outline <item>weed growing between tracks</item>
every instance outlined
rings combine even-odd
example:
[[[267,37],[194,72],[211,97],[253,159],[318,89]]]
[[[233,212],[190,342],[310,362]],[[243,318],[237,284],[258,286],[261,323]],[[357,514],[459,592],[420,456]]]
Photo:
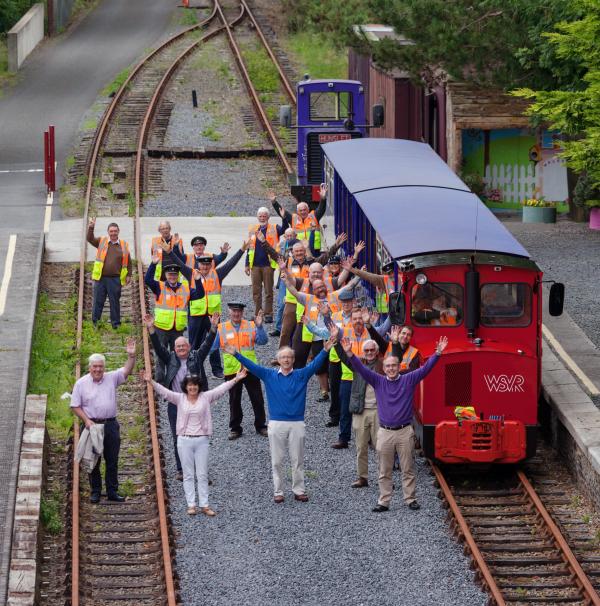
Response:
[[[308,31],[303,31],[291,35],[281,40],[282,45],[289,54],[293,55],[296,61],[304,72],[309,74],[312,79],[324,78],[331,79],[336,78],[343,79],[347,78],[348,70],[348,62],[346,53],[342,50],[335,47],[331,41],[324,35]]]
[[[121,87],[128,77],[131,70],[131,68],[129,67],[121,71],[110,84],[109,84],[101,91],[101,95],[106,96],[111,96],[115,94]]]
[[[241,46],[241,51],[249,72],[250,78],[258,93],[276,93],[279,89],[279,75],[276,67],[262,46],[258,42],[251,45]]]

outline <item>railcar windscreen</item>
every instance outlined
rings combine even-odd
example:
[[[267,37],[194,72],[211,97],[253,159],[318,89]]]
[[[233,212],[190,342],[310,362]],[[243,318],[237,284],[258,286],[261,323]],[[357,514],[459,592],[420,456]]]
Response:
[[[524,327],[529,325],[531,321],[532,297],[531,288],[528,284],[520,283],[491,283],[481,286],[481,297],[480,320],[482,325],[490,327]]]
[[[463,313],[463,289],[461,285],[454,283],[430,282],[423,285],[415,284],[412,289],[412,318],[415,325],[422,326],[457,326],[462,323]]]
[[[316,92],[310,94],[309,116],[311,121],[342,120],[352,116],[353,112],[352,107],[352,96],[350,92]]]

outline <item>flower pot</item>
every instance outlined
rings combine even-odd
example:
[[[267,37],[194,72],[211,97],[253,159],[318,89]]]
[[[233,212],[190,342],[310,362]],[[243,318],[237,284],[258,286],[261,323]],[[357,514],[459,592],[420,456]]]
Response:
[[[594,207],[590,209],[589,225],[590,229],[600,230],[600,207]]]
[[[556,207],[524,206],[523,207],[522,222],[527,223],[556,223]]]

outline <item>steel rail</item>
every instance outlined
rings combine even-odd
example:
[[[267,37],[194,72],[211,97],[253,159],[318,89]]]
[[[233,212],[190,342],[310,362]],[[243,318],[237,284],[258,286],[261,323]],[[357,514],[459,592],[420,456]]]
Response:
[[[545,525],[550,532],[555,543],[560,551],[565,562],[570,568],[581,591],[588,603],[596,606],[600,606],[600,597],[594,588],[565,539],[563,535],[540,499],[537,493],[529,480],[521,470],[517,470],[517,475],[528,497],[537,510]]]
[[[445,498],[455,519],[470,551],[474,562],[481,574],[483,583],[487,586],[489,592],[496,606],[506,606],[506,603],[498,586],[475,540],[455,498],[451,489],[441,471],[433,462],[431,466]]]
[[[147,64],[159,53],[178,40],[195,30],[200,29],[212,21],[216,14],[216,5],[211,14],[204,20],[174,35],[140,61],[134,68],[114,96],[106,110],[95,134],[93,147],[88,168],[82,227],[82,242],[80,252],[76,341],[76,351],[81,351],[83,335],[83,318],[86,256],[87,250],[87,229],[93,181],[102,144],[112,117],[132,81]],[[79,564],[80,501],[79,495],[80,469],[73,456],[72,494],[71,565],[71,606],[79,606]],[[168,557],[164,558],[165,572],[169,606],[176,606],[175,593],[170,558],[170,548],[166,552]],[[155,472],[157,483],[157,499],[164,512],[164,492],[160,470],[160,457],[153,442],[153,453]],[[79,436],[79,423],[75,418],[73,428],[73,453],[76,452]],[[168,535],[163,530],[163,524],[166,531],[166,517],[163,512],[161,516],[161,534],[163,542],[165,537],[168,545]],[[81,375],[81,361],[78,356],[75,369],[76,381]],[[144,350],[148,349],[147,336],[144,327]],[[159,482],[161,486],[160,494],[158,490]],[[140,293],[143,297],[143,285]],[[156,465],[158,460],[158,474]]]
[[[259,24],[253,14],[246,1],[247,0],[240,0],[241,4],[244,8],[253,25],[266,51],[276,67],[282,83],[287,95],[296,107],[297,102],[296,95],[293,86],[289,81],[279,61],[273,52]]]
[[[240,49],[235,40],[230,26],[224,14],[221,6],[218,0],[215,0],[215,4],[220,17],[225,27],[228,39],[236,61],[242,75],[249,94],[256,111],[272,143],[281,164],[288,175],[293,174],[293,169],[273,129],[261,103],[255,88],[251,80],[248,72]],[[242,6],[245,13],[244,2]]]

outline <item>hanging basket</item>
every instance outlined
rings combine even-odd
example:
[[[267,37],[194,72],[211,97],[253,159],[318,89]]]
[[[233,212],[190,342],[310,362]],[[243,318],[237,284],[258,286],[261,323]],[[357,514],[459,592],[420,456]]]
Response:
[[[557,211],[555,207],[525,206],[523,206],[522,223],[555,223]]]

